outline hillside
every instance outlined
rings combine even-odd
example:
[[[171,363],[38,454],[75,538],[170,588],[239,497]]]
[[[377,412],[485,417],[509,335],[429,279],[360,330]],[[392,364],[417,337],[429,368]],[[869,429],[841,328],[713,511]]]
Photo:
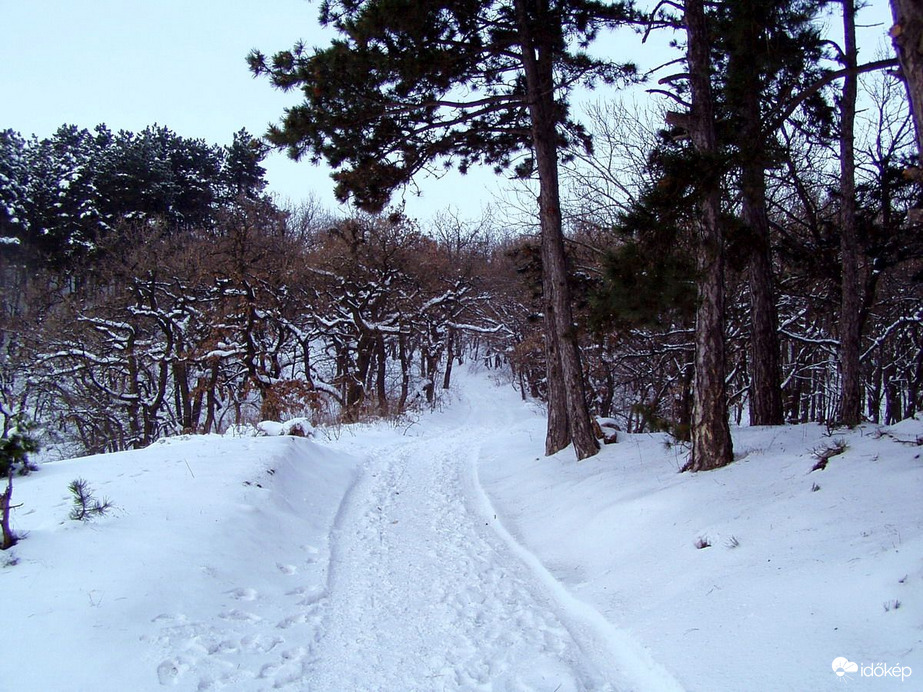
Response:
[[[1,557],[0,586],[10,649],[0,664],[0,689],[37,690],[275,689],[318,690],[638,690],[842,689],[911,689],[913,669],[923,675],[923,508],[922,421],[910,420],[893,427],[830,432],[818,425],[734,430],[738,462],[718,472],[679,475],[684,453],[661,435],[628,435],[581,464],[568,452],[541,458],[544,425],[541,412],[483,374],[459,373],[449,405],[401,425],[359,425],[319,431],[316,438],[211,436],[172,438],[139,451],[49,463],[15,486],[15,527],[27,537]],[[79,476],[116,506],[108,515],[89,523],[70,521],[67,484]],[[818,454],[840,440],[845,450],[813,473]],[[831,663],[842,656],[858,666],[837,676]]]

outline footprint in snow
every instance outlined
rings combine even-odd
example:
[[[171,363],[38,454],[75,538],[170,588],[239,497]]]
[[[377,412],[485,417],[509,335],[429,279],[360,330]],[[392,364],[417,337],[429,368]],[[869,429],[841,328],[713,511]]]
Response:
[[[254,622],[258,622],[262,621],[262,618],[256,614],[250,613],[236,609],[231,609],[220,614],[220,618],[227,620]]]
[[[234,599],[244,601],[253,601],[258,597],[258,593],[255,589],[249,588],[238,588],[229,592]]]
[[[176,685],[181,673],[180,669],[181,665],[177,660],[165,660],[158,666],[157,671],[158,680],[161,685]]]

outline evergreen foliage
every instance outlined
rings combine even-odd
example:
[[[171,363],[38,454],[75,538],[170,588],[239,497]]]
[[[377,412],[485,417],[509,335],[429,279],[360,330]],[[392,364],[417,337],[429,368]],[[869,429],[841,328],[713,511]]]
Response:
[[[0,244],[15,244],[19,242],[26,213],[26,162],[25,157],[26,143],[19,134],[11,130],[2,130],[0,134]]]
[[[223,147],[180,136],[165,127],[153,126],[136,133],[121,131],[115,134],[101,124],[93,132],[64,124],[50,138],[26,140],[11,130],[0,133],[0,237],[6,238],[0,253],[29,261],[32,266],[62,270],[99,254],[104,246],[111,245],[126,224],[141,227],[159,226],[171,233],[186,230],[216,228],[218,211],[240,198],[259,199],[266,185],[262,163],[267,147],[243,130],[235,134],[232,144]]]
[[[499,172],[513,167],[523,176],[535,169],[531,158],[532,138],[517,5],[526,6],[535,30],[552,45],[555,70],[554,126],[559,148],[590,145],[587,131],[569,115],[568,96],[576,86],[623,80],[634,75],[634,68],[591,57],[583,48],[603,29],[630,17],[628,4],[573,0],[566,2],[455,1],[434,3],[415,0],[324,1],[320,21],[337,29],[340,35],[328,48],[311,51],[301,43],[270,58],[255,50],[248,59],[253,73],[268,76],[276,87],[286,90],[300,89],[306,101],[287,110],[282,123],[271,128],[267,139],[296,158],[324,159],[335,169],[336,193],[341,200],[353,199],[359,208],[381,210],[393,190],[426,168],[455,165],[464,173],[474,164],[489,164]]]
[[[67,486],[72,495],[73,506],[69,515],[70,520],[86,522],[104,515],[114,507],[108,499],[101,501],[94,497],[94,494],[87,481],[78,477]]]
[[[7,550],[16,544],[20,538],[11,528],[10,515],[13,508],[12,502],[14,469],[21,474],[27,474],[31,469],[28,459],[28,455],[38,450],[38,443],[31,433],[33,426],[21,417],[11,417],[6,419],[5,429],[0,441],[0,482],[5,481],[6,487],[0,494],[0,550]]]
[[[603,284],[592,297],[593,321],[597,329],[606,328],[618,330],[663,325],[690,325],[695,310],[695,268],[688,254],[665,247],[663,253],[652,253],[649,248],[637,242],[629,242],[609,250],[603,265]]]
[[[35,425],[20,417],[14,417],[7,420],[6,430],[0,439],[0,478],[5,478],[14,472],[20,475],[27,475],[32,468],[28,460],[29,455],[38,451],[39,445],[34,432]]]

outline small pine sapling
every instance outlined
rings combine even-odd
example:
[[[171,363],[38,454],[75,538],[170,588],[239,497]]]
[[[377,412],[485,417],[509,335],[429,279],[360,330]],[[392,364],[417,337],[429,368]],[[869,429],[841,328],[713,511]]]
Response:
[[[68,518],[77,521],[89,521],[94,518],[105,515],[114,506],[107,498],[101,502],[94,497],[87,481],[81,478],[77,478],[69,484],[68,488],[73,496],[73,506]]]
[[[0,495],[0,550],[7,550],[17,543],[20,538],[12,530],[10,522],[10,511],[15,507],[12,502],[14,470],[23,475],[32,469],[28,461],[28,454],[38,450],[38,442],[29,434],[32,426],[21,419],[12,418],[13,425],[8,427],[0,439],[0,479],[6,478],[6,488]]]
[[[6,550],[14,546],[18,541],[18,537],[12,530],[10,523],[10,511],[13,507],[11,503],[13,487],[13,472],[11,467],[7,472],[7,486],[4,492],[0,496],[0,550]]]

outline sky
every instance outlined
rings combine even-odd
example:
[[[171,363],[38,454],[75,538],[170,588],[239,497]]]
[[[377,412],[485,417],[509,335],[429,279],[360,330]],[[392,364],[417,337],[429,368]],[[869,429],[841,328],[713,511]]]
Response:
[[[299,39],[312,46],[324,46],[329,39],[317,22],[319,3],[303,0],[39,0],[0,0],[0,95],[0,128],[47,137],[65,122],[90,129],[103,122],[113,130],[138,131],[156,122],[186,137],[204,138],[208,143],[229,144],[234,133],[243,127],[260,136],[271,122],[279,121],[285,107],[298,104],[298,93],[285,94],[272,88],[268,80],[251,76],[245,56],[255,47],[269,54],[292,47]],[[328,169],[290,160],[282,153],[272,153],[265,163],[271,191],[295,203],[312,195],[331,209],[337,209]],[[467,208],[474,217],[491,196],[484,187],[493,183],[493,175],[486,171],[462,179],[457,175],[425,183],[422,198],[407,192],[408,211],[425,217],[446,205]]]
[[[330,37],[317,24],[318,3],[301,0],[0,0],[0,95],[0,128],[47,137],[64,123],[90,129],[103,122],[113,130],[139,130],[156,123],[187,137],[202,138],[212,144],[230,144],[233,133],[244,127],[257,136],[264,133],[269,123],[278,121],[285,107],[298,104],[298,93],[285,94],[273,89],[266,78],[253,78],[244,59],[253,47],[267,54],[290,48],[299,39],[312,46],[325,46]],[[409,190],[405,198],[409,214],[425,217],[449,205],[465,216],[476,216],[497,194],[502,184],[487,168],[463,177],[454,173],[438,180],[421,180],[419,197]],[[270,189],[283,200],[299,201],[312,196],[331,209],[337,208],[328,169],[286,159],[285,154],[273,153],[265,162]],[[887,20],[887,0],[873,0],[866,16]],[[879,43],[886,27],[867,32],[866,44]],[[862,57],[873,60],[877,46],[870,45]]]

